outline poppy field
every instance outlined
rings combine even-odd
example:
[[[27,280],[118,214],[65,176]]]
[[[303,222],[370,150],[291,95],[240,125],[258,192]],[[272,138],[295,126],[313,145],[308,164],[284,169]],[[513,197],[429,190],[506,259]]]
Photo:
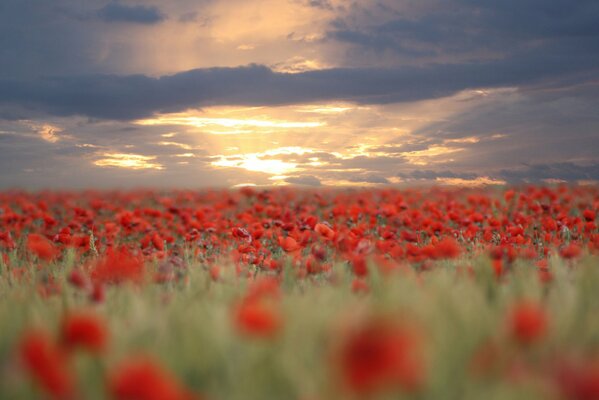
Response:
[[[527,186],[518,187],[303,190],[294,188],[184,191],[0,191],[0,399],[228,400],[447,399],[599,399],[599,189],[595,186]]]

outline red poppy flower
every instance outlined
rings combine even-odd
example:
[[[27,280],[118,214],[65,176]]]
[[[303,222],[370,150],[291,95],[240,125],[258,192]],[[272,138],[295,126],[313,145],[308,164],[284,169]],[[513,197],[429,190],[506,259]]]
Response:
[[[54,399],[66,399],[71,398],[74,392],[74,381],[68,369],[67,360],[65,355],[57,345],[55,344],[47,333],[42,331],[31,331],[24,334],[19,344],[19,353],[25,368],[47,395]]]
[[[421,356],[420,343],[412,331],[405,328],[396,326],[384,320],[371,320],[351,330],[343,339],[335,359],[340,373],[343,385],[349,390],[357,394],[366,395],[395,388],[410,392],[420,388],[424,380],[423,360]]]
[[[143,356],[138,356],[127,360],[118,365],[110,375],[108,381],[108,390],[111,396],[116,400],[189,400],[198,398],[180,384],[173,376],[154,361],[147,357]]]
[[[578,258],[582,254],[582,250],[581,247],[574,243],[571,243],[565,247],[560,250],[560,254],[563,258],[570,259]]]
[[[29,251],[33,253],[39,258],[45,261],[51,261],[58,255],[58,251],[50,241],[41,235],[33,233],[28,235],[27,242],[27,247]]]
[[[455,258],[459,256],[461,252],[459,243],[454,238],[450,237],[446,237],[438,242],[434,247],[434,252],[435,258],[446,259]]]
[[[76,287],[80,289],[84,289],[90,286],[91,282],[90,282],[88,277],[81,271],[77,269],[73,269],[69,274],[67,279],[69,283]]]
[[[282,319],[280,313],[272,301],[256,299],[244,299],[234,310],[234,322],[235,326],[240,333],[249,337],[264,338],[271,338],[277,335],[282,326]]]
[[[319,223],[315,225],[314,230],[315,231],[328,240],[333,240],[335,237],[335,231],[325,224],[321,223]]]
[[[294,252],[300,249],[301,247],[297,242],[295,239],[290,236],[284,237],[286,238],[279,237],[279,243],[281,247],[282,247],[284,251],[290,253],[290,252]]]
[[[590,209],[587,209],[583,211],[583,215],[584,219],[588,222],[591,222],[595,220],[596,219],[596,215],[595,211]]]
[[[139,283],[143,280],[145,270],[143,260],[130,254],[125,248],[119,251],[110,251],[96,264],[91,273],[91,276],[94,281],[100,283],[119,283],[129,281]]]
[[[108,331],[103,320],[93,314],[80,312],[67,315],[63,321],[61,331],[61,340],[64,346],[69,349],[74,348],[81,348],[93,353],[100,353],[104,351],[106,347],[108,338]]]
[[[599,399],[599,364],[596,360],[575,362],[566,360],[560,362],[556,369],[555,381],[564,398],[575,400],[594,400]]]
[[[547,334],[548,320],[546,312],[539,304],[532,302],[525,301],[515,305],[508,314],[507,319],[507,326],[510,336],[517,342],[525,345],[529,345],[542,339]]]

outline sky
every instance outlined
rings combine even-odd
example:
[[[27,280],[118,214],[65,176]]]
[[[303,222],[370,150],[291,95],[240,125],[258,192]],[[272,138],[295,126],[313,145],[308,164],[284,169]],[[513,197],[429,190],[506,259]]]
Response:
[[[173,0],[1,0],[0,5],[0,188],[38,188],[231,187],[246,185],[360,186],[429,184],[470,185],[516,183],[598,182],[599,176],[599,1],[593,0]]]

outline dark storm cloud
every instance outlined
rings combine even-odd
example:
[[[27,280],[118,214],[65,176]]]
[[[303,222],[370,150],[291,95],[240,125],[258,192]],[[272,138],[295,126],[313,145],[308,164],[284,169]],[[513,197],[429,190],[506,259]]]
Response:
[[[537,182],[545,180],[553,180],[576,181],[580,180],[599,181],[599,163],[583,165],[567,162],[561,163],[539,164],[528,165],[518,168],[501,170],[498,175],[502,178],[511,183],[526,182]]]
[[[467,181],[472,181],[482,177],[505,181],[509,184],[538,183],[557,181],[575,182],[578,181],[590,181],[599,182],[599,163],[582,164],[570,162],[559,162],[559,163],[525,164],[516,167],[480,173],[456,171],[448,169],[438,170],[423,170],[417,169],[398,173],[397,176],[408,182],[420,181],[433,182],[439,179],[461,179]]]
[[[0,5],[0,74],[3,78],[14,77],[33,77],[49,74],[69,74],[77,71],[94,72],[93,60],[94,30],[75,16],[86,13],[79,6],[84,2],[33,0],[1,0]]]
[[[363,175],[359,175],[351,176],[347,179],[351,182],[358,183],[367,183],[382,184],[386,184],[390,183],[388,179],[385,177],[381,175],[371,174],[367,174]]]
[[[403,171],[396,175],[406,182],[417,181],[427,181],[431,182],[436,180],[449,178],[451,179],[474,180],[478,178],[485,177],[498,180],[503,180],[510,184],[533,183],[538,183],[556,181],[576,182],[577,181],[590,181],[599,182],[599,163],[595,162],[586,164],[570,162],[558,162],[554,163],[545,163],[523,164],[514,167],[482,172],[465,172],[457,170],[451,170],[449,165],[446,169],[430,170],[422,170],[418,169]]]
[[[334,21],[328,34],[329,40],[350,43],[350,53],[386,51],[407,56],[410,62],[392,63],[383,68],[351,68],[352,60],[345,62],[349,67],[289,74],[273,72],[265,66],[253,65],[244,67],[196,69],[156,78],[144,75],[95,74],[102,71],[94,61],[93,51],[88,50],[98,36],[75,16],[90,12],[76,2],[62,1],[60,7],[38,0],[6,0],[0,7],[0,114],[12,118],[37,112],[63,116],[82,115],[95,118],[128,120],[147,116],[160,111],[180,111],[187,108],[215,105],[279,105],[318,101],[347,101],[365,104],[386,104],[444,97],[469,88],[515,87],[524,88],[534,85],[577,85],[597,79],[599,71],[599,12],[599,3],[595,1],[529,0],[499,2],[489,1],[452,0],[451,7],[433,7],[431,2],[423,2],[418,13],[408,11],[394,17],[385,2],[378,2],[385,15],[367,23],[353,23],[352,13],[369,15],[373,12],[356,6],[347,8],[352,12]],[[166,16],[156,7],[111,2],[96,11],[106,21],[156,24]],[[328,1],[309,1],[312,7],[330,8]]]
[[[131,33],[142,28],[146,30],[147,38],[159,37],[153,29],[159,27],[159,23],[167,18],[166,13],[150,3],[159,3],[155,0],[141,0],[134,2],[99,0],[1,0],[0,5],[0,77],[29,79],[44,76],[58,76],[76,74],[110,73],[124,70],[132,58],[136,57],[143,40],[139,40]],[[187,0],[179,0],[163,5],[171,10],[183,6]],[[189,4],[190,11],[202,4],[199,0]]]
[[[243,67],[198,69],[156,78],[140,75],[90,75],[49,77],[32,80],[0,79],[0,105],[11,107],[19,106],[60,116],[76,115],[112,119],[131,119],[145,117],[160,111],[179,111],[192,107],[216,105],[280,105],[314,101],[343,100],[366,104],[380,104],[411,101],[447,96],[466,88],[512,86],[538,84],[553,77],[584,72],[599,62],[599,52],[582,57],[565,59],[551,54],[538,54],[500,61],[456,65],[442,64],[425,67],[409,67],[390,69],[363,69],[338,68],[293,74],[277,73],[263,66],[253,65]]]
[[[97,11],[97,16],[101,19],[107,22],[123,22],[145,24],[153,24],[158,23],[166,19],[166,17],[160,10],[155,7],[151,7],[139,5],[133,6],[129,6],[117,3],[109,3]]]
[[[445,1],[441,7],[434,1],[420,1],[417,7],[404,7],[394,13],[387,6],[383,15],[376,14],[371,7],[353,7],[348,15],[339,18],[332,23],[328,38],[361,47],[364,52],[388,52],[412,56],[429,56],[449,53],[454,57],[467,54],[480,57],[488,56],[491,50],[493,58],[536,48],[550,50],[560,43],[569,45],[569,52],[587,51],[599,35],[597,20],[599,15],[599,3],[593,0],[513,0],[501,1],[455,0]]]

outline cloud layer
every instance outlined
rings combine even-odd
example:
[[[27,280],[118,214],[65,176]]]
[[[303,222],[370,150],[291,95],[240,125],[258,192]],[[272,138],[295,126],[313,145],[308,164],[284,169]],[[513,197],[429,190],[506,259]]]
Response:
[[[134,6],[129,6],[116,3],[110,3],[97,10],[97,16],[104,21],[111,22],[126,22],[144,24],[153,24],[158,23],[164,20],[165,16],[158,8],[140,5]]]
[[[592,0],[444,0],[401,1],[393,0],[260,0],[88,1],[7,0],[0,2],[0,166],[3,170],[0,186],[53,186],[56,178],[75,186],[92,181],[120,184],[147,182],[152,185],[234,185],[238,183],[324,185],[334,184],[367,185],[418,182],[518,182],[599,180],[599,160],[594,149],[599,148],[599,3]],[[139,119],[159,122],[140,126]]]

